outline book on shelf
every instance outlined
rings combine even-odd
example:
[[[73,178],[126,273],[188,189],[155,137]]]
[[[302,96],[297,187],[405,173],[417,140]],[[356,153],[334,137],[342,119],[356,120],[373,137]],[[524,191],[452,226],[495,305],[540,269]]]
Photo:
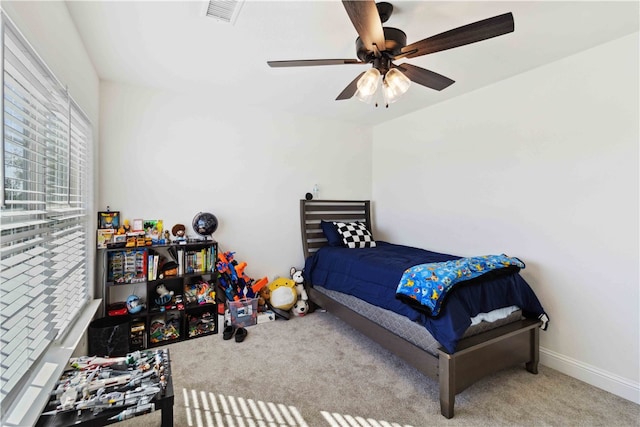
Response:
[[[207,248],[203,248],[198,250],[190,250],[185,252],[185,274],[201,273],[208,272],[210,268],[209,266],[211,263],[210,256],[211,258],[210,252]]]
[[[150,281],[155,280],[154,277],[154,270],[153,265],[154,267],[154,261],[153,263],[154,256],[153,254],[149,254],[148,257],[148,275],[147,280]]]
[[[184,251],[183,249],[179,249],[177,250],[178,266],[178,273],[179,275],[183,275],[184,273]]]

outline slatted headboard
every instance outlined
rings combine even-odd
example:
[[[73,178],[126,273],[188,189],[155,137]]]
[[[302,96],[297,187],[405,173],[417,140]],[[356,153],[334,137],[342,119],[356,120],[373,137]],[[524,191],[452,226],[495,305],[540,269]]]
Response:
[[[320,224],[320,220],[331,221],[349,222],[358,221],[364,223],[369,231],[371,229],[370,200],[300,200],[300,219],[303,248],[305,259],[327,244],[327,240],[322,231]]]

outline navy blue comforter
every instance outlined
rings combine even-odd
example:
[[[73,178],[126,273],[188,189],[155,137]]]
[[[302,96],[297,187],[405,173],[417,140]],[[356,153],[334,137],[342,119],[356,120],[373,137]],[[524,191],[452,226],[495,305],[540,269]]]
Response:
[[[341,247],[324,246],[305,261],[304,275],[307,283],[355,296],[371,304],[396,312],[424,325],[431,334],[448,352],[453,353],[459,340],[471,323],[471,317],[500,308],[515,305],[521,308],[525,317],[538,318],[545,313],[534,292],[516,270],[509,269],[478,277],[456,287],[447,297],[438,316],[433,317],[416,305],[412,305],[396,297],[396,290],[404,271],[414,265],[455,260],[462,257],[439,253],[416,248],[377,241],[377,246],[373,248],[352,249]]]

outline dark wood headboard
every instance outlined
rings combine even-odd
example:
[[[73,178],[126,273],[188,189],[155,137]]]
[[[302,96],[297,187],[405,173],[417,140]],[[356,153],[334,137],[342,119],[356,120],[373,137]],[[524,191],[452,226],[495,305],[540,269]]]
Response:
[[[370,200],[300,200],[300,214],[301,232],[304,255],[305,259],[327,243],[327,241],[322,231],[320,224],[320,220],[330,221],[351,222],[358,221],[364,223],[370,231],[371,227]]]

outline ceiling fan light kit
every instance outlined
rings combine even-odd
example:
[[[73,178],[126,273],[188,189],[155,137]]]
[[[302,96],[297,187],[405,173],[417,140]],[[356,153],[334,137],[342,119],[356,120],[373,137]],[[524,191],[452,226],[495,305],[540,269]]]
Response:
[[[411,44],[406,45],[406,34],[399,29],[381,26],[389,19],[394,7],[388,2],[377,3],[373,0],[342,0],[343,5],[351,21],[359,36],[356,40],[356,55],[358,59],[335,59],[268,61],[269,67],[287,67],[356,64],[371,64],[372,68],[356,77],[338,96],[336,100],[351,99],[354,95],[363,102],[372,103],[382,79],[382,93],[387,107],[394,102],[408,90],[412,82],[439,91],[453,84],[454,80],[429,70],[407,63],[396,65],[392,61],[404,58],[413,58],[473,43],[506,34],[514,31],[513,13],[507,13],[459,27],[427,38]]]

